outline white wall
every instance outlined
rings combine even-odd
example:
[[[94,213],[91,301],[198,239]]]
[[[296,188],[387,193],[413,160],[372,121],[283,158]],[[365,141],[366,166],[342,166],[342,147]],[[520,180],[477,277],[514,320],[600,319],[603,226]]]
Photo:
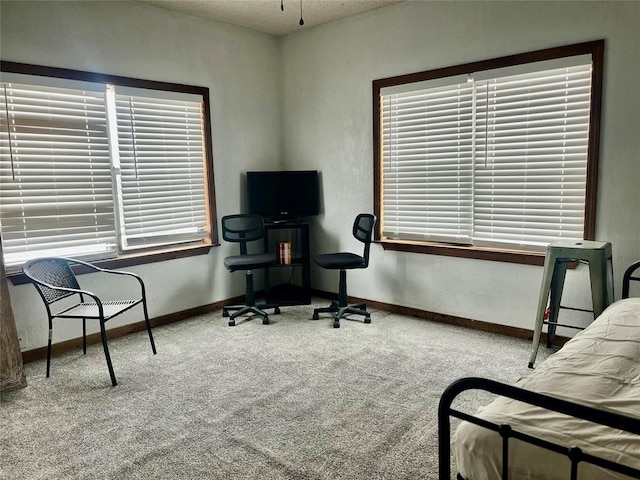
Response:
[[[107,73],[145,79],[204,86],[210,89],[215,181],[218,217],[239,211],[242,207],[240,185],[241,173],[247,170],[277,168],[282,159],[282,145],[279,46],[276,38],[228,25],[170,12],[164,9],[135,2],[2,2],[0,6],[0,52],[3,60]],[[142,275],[147,285],[151,317],[175,312],[240,295],[245,291],[243,275],[230,275],[221,262],[232,250],[223,242],[222,246],[213,248],[208,255],[145,265],[128,269]],[[46,345],[47,333],[44,306],[31,285],[9,287],[22,349],[27,350]],[[116,297],[128,294],[127,286],[119,283],[99,284],[95,275],[85,275],[79,278],[81,286]],[[81,326],[59,322],[54,331],[54,342],[81,336]],[[141,319],[139,311],[110,322],[110,328]]]
[[[313,234],[315,252],[359,248],[350,235],[350,226],[357,212],[373,210],[372,80],[392,76],[603,38],[606,42],[604,90],[596,238],[612,242],[614,251],[617,298],[624,266],[640,257],[640,98],[636,90],[640,80],[640,2],[432,2],[410,1],[285,37],[282,45],[285,153],[289,166],[322,169],[324,184],[324,215],[317,220]],[[440,313],[532,329],[542,274],[541,267],[388,251],[374,244],[369,270],[349,272],[349,291],[351,295]],[[582,266],[568,276],[563,304],[589,307],[587,270]],[[336,291],[336,274],[315,268],[312,272],[314,288]]]

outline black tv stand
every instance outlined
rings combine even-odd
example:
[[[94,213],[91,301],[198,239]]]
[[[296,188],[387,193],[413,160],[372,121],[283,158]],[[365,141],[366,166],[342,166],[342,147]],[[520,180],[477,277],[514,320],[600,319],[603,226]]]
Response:
[[[281,305],[305,305],[311,303],[310,274],[309,222],[291,219],[265,221],[264,229],[264,249],[268,252],[277,252],[277,240],[273,238],[278,231],[281,235],[293,232],[296,245],[292,240],[292,256],[290,264],[278,264],[265,269],[265,292],[266,302]],[[299,270],[300,276],[300,285],[294,285],[288,282],[271,285],[271,279],[270,270],[281,270],[286,268],[293,269],[292,274]]]

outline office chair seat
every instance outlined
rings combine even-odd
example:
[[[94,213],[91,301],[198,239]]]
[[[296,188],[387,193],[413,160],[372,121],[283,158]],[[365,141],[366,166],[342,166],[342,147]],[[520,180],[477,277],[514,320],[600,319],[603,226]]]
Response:
[[[56,313],[54,317],[63,318],[77,318],[100,319],[99,305],[95,303],[81,303],[74,306]],[[132,301],[109,301],[101,302],[105,322],[106,321],[118,315],[140,303],[140,301]]]
[[[224,265],[229,271],[233,272],[237,270],[243,270],[260,268],[264,268],[273,265],[278,261],[275,253],[262,253],[260,254],[237,255],[226,257],[224,261]]]
[[[353,253],[347,252],[341,252],[335,253],[317,255],[314,260],[320,267],[327,269],[347,269],[366,268],[366,259],[363,257]]]

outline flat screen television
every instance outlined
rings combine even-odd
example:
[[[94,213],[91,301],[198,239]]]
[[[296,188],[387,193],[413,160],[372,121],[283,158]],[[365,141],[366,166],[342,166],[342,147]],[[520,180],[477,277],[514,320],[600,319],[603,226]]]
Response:
[[[268,221],[290,221],[319,214],[320,201],[319,190],[319,176],[317,170],[308,170],[306,171],[253,171],[247,172],[247,192],[249,213],[262,215]]]

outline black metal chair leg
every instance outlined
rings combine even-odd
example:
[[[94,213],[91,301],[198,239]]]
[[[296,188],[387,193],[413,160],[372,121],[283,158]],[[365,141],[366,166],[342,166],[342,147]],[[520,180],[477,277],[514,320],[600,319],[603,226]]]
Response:
[[[149,339],[151,344],[153,354],[155,355],[157,353],[153,336],[150,323],[147,306],[145,297],[144,299],[143,297],[143,303],[142,301],[146,327],[148,332]]]
[[[117,383],[112,364],[107,343],[107,338],[106,333],[105,326],[103,322],[100,323],[101,333],[101,337],[104,351],[111,380],[113,386],[117,386]]]
[[[87,345],[86,336],[86,318],[83,318],[82,320],[83,332],[83,354],[86,354]]]
[[[52,328],[50,325],[48,336],[47,354],[46,373],[46,374],[47,379],[50,375],[50,362],[51,358],[52,342]]]

